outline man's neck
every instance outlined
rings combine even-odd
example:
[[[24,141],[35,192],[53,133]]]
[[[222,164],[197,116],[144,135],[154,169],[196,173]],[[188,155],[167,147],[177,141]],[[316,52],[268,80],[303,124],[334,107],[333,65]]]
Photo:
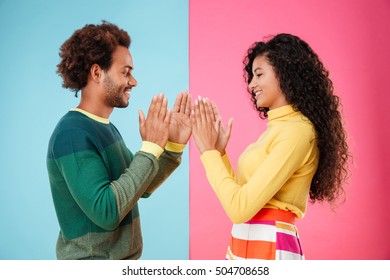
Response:
[[[112,112],[114,108],[113,107],[109,107],[102,103],[99,99],[95,98],[91,98],[89,94],[84,94],[83,96],[83,91],[81,95],[81,99],[80,104],[76,107],[97,116],[102,118],[109,119],[110,115]]]
[[[100,109],[95,106],[90,106],[90,104],[84,104],[83,102],[79,102],[81,103],[76,107],[83,110],[87,112],[102,118],[109,119],[111,112],[112,114],[113,108],[104,108]]]

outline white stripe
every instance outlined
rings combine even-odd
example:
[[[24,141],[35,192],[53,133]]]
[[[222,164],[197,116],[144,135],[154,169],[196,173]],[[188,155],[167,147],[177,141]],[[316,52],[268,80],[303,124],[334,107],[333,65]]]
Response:
[[[302,256],[302,255],[290,252],[281,250],[276,250],[276,254],[275,256],[276,260],[304,260],[304,256]]]
[[[291,235],[295,237],[298,237],[296,233],[297,232],[294,232],[290,230],[279,228],[277,228],[277,232],[283,233]]]
[[[245,258],[239,257],[231,253],[230,253],[232,258],[233,258],[232,260],[269,260],[267,259],[263,259],[249,258]],[[226,258],[227,260],[231,260],[230,257],[227,253]]]
[[[276,227],[271,225],[259,224],[234,224],[231,233],[234,238],[245,240],[258,240],[272,242],[276,242]]]
[[[244,260],[246,259],[236,256],[230,251],[230,255],[228,254],[226,254],[226,259],[229,260]]]

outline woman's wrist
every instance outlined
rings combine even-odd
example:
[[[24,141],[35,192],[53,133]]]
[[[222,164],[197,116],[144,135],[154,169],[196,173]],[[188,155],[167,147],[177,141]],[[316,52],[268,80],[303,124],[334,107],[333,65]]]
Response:
[[[216,150],[218,150],[214,147],[210,146],[208,147],[204,147],[204,148],[200,150],[201,155],[202,154],[207,151]]]

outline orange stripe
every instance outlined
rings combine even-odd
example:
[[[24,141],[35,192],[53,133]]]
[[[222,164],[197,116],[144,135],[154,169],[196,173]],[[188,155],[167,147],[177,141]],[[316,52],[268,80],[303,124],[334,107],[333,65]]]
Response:
[[[236,256],[243,258],[263,259],[270,260],[275,260],[276,243],[272,242],[262,241],[250,241],[238,239],[232,237],[231,240],[230,246],[232,253]]]
[[[295,224],[295,219],[296,215],[294,213],[282,210],[267,208],[263,208],[250,220],[247,222],[254,221],[258,221],[271,220],[284,222],[292,224]]]

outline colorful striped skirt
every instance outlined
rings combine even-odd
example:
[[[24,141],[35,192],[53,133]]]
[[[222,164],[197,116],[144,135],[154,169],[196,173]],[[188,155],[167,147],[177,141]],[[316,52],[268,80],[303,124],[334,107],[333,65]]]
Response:
[[[226,257],[228,260],[243,259],[285,260],[303,260],[304,257],[299,238],[297,229],[295,225],[295,214],[286,211],[268,208],[264,208],[259,211],[252,219],[245,223],[233,225],[230,244],[227,251]]]

